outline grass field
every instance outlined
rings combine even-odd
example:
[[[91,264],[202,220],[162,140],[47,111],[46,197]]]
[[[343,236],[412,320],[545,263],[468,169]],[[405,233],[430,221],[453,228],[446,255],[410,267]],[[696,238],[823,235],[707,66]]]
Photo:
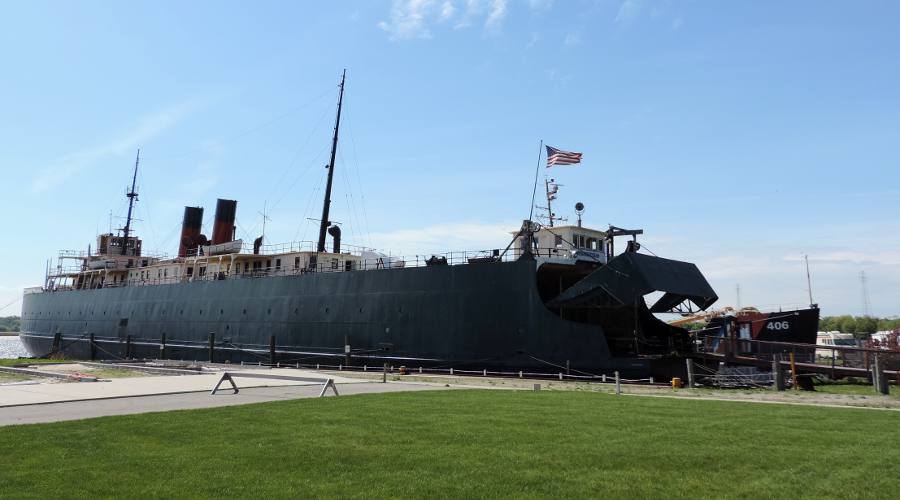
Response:
[[[289,401],[234,407],[115,417],[90,420],[3,428],[0,440],[0,496],[12,498],[185,497],[357,497],[467,498],[726,497],[888,498],[896,496],[900,471],[900,413],[884,411],[634,397],[572,392],[484,391],[400,393]]]
[[[54,359],[52,359],[22,358],[24,359],[0,359],[0,366],[14,366],[14,365],[30,363],[32,364],[41,363],[57,363],[61,361]]]

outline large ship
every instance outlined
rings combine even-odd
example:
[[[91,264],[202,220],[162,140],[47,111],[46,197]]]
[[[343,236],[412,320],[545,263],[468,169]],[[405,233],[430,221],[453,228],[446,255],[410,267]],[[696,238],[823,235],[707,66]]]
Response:
[[[643,232],[612,227],[600,231],[582,226],[580,219],[577,225],[554,226],[552,211],[547,225],[525,220],[505,248],[403,259],[341,244],[341,228],[328,220],[343,97],[342,79],[318,241],[267,247],[259,237],[250,246],[235,237],[236,201],[219,199],[210,239],[202,233],[203,207],[185,206],[177,258],[143,254],[141,239],[131,229],[131,208],[137,196],[133,179],[125,227],[119,232],[99,235],[95,250],[60,252],[60,265],[48,272],[43,286],[25,290],[20,338],[33,356],[61,355],[73,358],[159,358],[234,362],[258,360],[308,364],[317,363],[522,369],[555,372],[564,368],[586,374],[621,372],[625,377],[678,374],[695,346],[686,330],[658,320],[656,313],[705,310],[718,297],[694,264],[642,254],[636,237]],[[628,238],[623,252],[615,254],[616,238]]]

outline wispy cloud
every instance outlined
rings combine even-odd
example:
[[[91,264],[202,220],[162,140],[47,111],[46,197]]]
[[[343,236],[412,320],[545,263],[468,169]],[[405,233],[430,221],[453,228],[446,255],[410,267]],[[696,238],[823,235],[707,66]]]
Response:
[[[635,19],[640,13],[643,8],[643,4],[642,0],[624,0],[618,10],[615,19],[615,23],[629,23]]]
[[[182,103],[167,107],[140,119],[136,126],[122,136],[102,145],[68,154],[58,159],[51,165],[37,172],[32,181],[31,191],[35,193],[44,193],[106,158],[118,156],[134,151],[142,144],[172,128],[181,121],[197,107],[197,103]]]
[[[553,0],[528,0],[528,4],[531,11],[540,11],[550,9],[554,3]]]
[[[809,253],[809,261],[825,264],[850,265],[862,266],[865,265],[888,266],[900,266],[900,251],[866,251],[844,250],[818,253]],[[801,260],[799,256],[788,256],[783,259],[788,262]]]
[[[392,0],[389,19],[378,22],[378,27],[387,33],[391,40],[431,39],[434,25],[454,21],[453,29],[466,28],[483,19],[484,30],[489,33],[496,33],[501,27],[506,17],[509,4],[508,0]]]
[[[502,24],[507,12],[507,0],[492,0],[490,6],[485,25],[486,29],[495,30]]]
[[[444,253],[450,251],[474,251],[499,248],[504,248],[512,239],[510,232],[519,229],[515,223],[447,223],[412,229],[405,229],[371,234],[371,244],[381,251],[387,251],[407,257],[417,255],[429,255],[433,253]]]
[[[573,32],[567,33],[564,39],[564,45],[567,47],[575,47],[581,43],[581,33],[577,31]]]
[[[428,24],[428,19],[433,13],[434,7],[438,4],[433,0],[394,0],[392,3],[389,21],[382,21],[378,23],[379,28],[388,33],[391,39],[398,39],[431,38],[431,33]]]
[[[456,10],[455,6],[454,6],[452,1],[447,0],[441,5],[440,18],[442,20],[447,20],[451,18],[455,14]]]
[[[648,18],[654,21],[660,26],[666,27],[672,31],[679,31],[684,25],[684,18],[678,11],[677,6],[670,1],[651,3],[644,0],[624,0],[620,5],[615,17],[614,22],[621,26],[627,26],[638,21],[641,18]]]

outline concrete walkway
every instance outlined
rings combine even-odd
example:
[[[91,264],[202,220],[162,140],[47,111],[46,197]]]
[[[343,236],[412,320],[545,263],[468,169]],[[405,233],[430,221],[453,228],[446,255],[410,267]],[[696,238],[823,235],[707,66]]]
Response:
[[[92,400],[205,391],[211,391],[221,376],[221,372],[194,375],[129,377],[96,382],[82,382],[27,384],[17,385],[13,384],[0,386],[0,409],[11,406],[54,403],[72,401]],[[333,378],[335,383],[344,384],[358,383],[362,380],[347,378],[310,371],[290,369],[236,369],[228,371],[244,373],[258,373],[268,375],[280,375],[320,379]],[[238,388],[258,387],[312,385],[320,388],[323,383],[281,380],[241,378],[237,380]],[[231,388],[226,382],[221,388]]]
[[[226,389],[213,396],[208,393],[215,381],[201,392],[194,392],[125,397],[10,406],[0,408],[0,426],[63,421],[107,416],[239,405],[272,401],[318,397],[322,385],[285,385],[248,388],[240,382],[250,379],[240,379],[238,383],[241,390],[236,396]],[[432,385],[394,382],[385,384],[376,382],[354,381],[338,383],[339,397],[356,394],[381,393],[407,391],[440,390],[446,388]],[[330,391],[325,397],[334,397]],[[76,385],[72,384],[52,384],[57,385]]]

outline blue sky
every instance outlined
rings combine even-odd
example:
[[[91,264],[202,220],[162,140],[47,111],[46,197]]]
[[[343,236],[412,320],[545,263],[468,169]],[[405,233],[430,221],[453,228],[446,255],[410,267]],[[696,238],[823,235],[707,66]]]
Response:
[[[46,260],[64,248],[83,249],[125,212],[124,192],[138,146],[142,149],[137,228],[147,250],[174,253],[183,205],[205,205],[208,233],[216,197],[238,199],[239,236],[249,240],[260,233],[264,205],[272,218],[265,229],[269,243],[314,239],[323,183],[340,70],[348,68],[347,105],[336,174],[333,219],[344,223],[345,240],[401,254],[502,247],[527,213],[539,140],[584,154],[584,164],[551,171],[562,185],[557,212],[573,218],[573,203],[584,201],[588,225],[645,228],[644,246],[661,256],[696,262],[722,297],[719,305],[735,304],[738,283],[743,305],[775,306],[807,303],[802,254],[809,254],[814,296],[826,314],[863,313],[860,272],[866,272],[873,315],[900,315],[900,31],[900,3],[887,1],[810,2],[420,0],[340,2],[24,2],[4,4],[0,18],[0,158],[3,234],[0,314],[18,314],[21,288],[40,284]]]

